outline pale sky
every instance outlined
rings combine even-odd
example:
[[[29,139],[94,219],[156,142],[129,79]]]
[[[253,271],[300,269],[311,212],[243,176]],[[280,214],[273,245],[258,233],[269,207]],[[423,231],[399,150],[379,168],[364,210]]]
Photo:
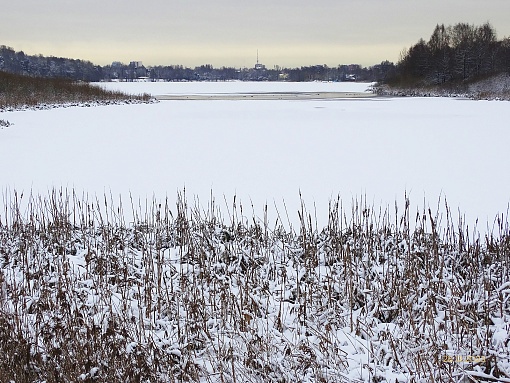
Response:
[[[452,24],[463,22],[479,25],[489,21],[496,30],[499,39],[510,35],[510,0],[428,0],[424,1],[402,0],[261,0],[245,1],[223,0],[19,0],[6,0],[0,7],[0,45],[6,45],[29,54],[39,54],[88,60],[100,65],[109,64],[113,61],[142,61],[146,66],[178,64],[191,67],[204,64],[216,66],[252,67],[255,62],[258,49],[260,62],[271,68],[275,65],[287,67],[322,64],[330,66],[354,63],[369,66],[385,60],[397,61],[402,50],[414,44],[421,38],[428,40],[436,24]]]

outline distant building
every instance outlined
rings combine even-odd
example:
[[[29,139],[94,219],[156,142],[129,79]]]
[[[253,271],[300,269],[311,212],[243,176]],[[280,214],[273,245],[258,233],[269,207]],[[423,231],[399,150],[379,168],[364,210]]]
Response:
[[[130,62],[129,66],[130,66],[136,69],[143,66],[142,61],[133,61],[131,62]]]

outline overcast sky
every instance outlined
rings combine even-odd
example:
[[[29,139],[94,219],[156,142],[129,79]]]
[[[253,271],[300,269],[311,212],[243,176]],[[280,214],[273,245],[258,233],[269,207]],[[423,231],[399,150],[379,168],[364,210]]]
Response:
[[[463,22],[479,25],[488,21],[494,26],[500,39],[510,35],[510,0],[425,0],[256,0],[250,1],[214,0],[18,0],[4,2],[0,8],[0,45],[6,45],[26,53],[85,59],[102,65],[117,61],[141,61],[146,65],[162,65],[181,64],[187,66],[210,64],[217,66],[251,67],[255,62],[258,49],[260,62],[271,68],[275,65],[290,67],[320,64],[335,65],[357,63],[367,66],[386,60],[397,61],[403,48],[411,46],[421,38],[428,39],[437,23],[452,24]]]

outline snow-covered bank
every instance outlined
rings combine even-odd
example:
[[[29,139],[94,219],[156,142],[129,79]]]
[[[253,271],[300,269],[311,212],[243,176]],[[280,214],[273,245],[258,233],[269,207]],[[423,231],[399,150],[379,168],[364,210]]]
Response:
[[[128,99],[112,100],[101,100],[86,102],[78,102],[56,103],[41,103],[34,105],[25,105],[13,107],[0,107],[0,113],[5,112],[33,111],[44,110],[49,110],[59,108],[82,107],[93,107],[104,106],[119,105],[142,104],[146,104],[155,103],[158,101],[154,98],[147,100],[134,99],[126,98]]]
[[[416,97],[446,97],[463,98],[475,100],[503,100],[510,101],[510,75],[504,73],[484,79],[466,84],[453,85],[420,87],[420,86],[404,88],[384,85],[379,85],[373,88],[377,95],[405,97],[405,96]]]

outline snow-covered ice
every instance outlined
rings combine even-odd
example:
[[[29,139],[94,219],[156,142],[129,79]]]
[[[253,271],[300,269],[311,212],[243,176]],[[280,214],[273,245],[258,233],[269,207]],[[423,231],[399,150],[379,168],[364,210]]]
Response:
[[[386,207],[404,199],[405,192],[416,206],[423,206],[423,200],[435,210],[439,197],[445,197],[454,213],[460,211],[470,223],[479,218],[482,231],[497,213],[506,213],[510,197],[508,142],[510,137],[506,122],[510,109],[509,103],[438,98],[374,98],[368,99],[274,101],[164,101],[155,104],[123,105],[88,108],[71,108],[37,111],[4,112],[0,117],[15,125],[0,130],[0,146],[1,188],[10,190],[43,192],[61,186],[93,194],[132,195],[136,197],[174,198],[177,191],[186,188],[187,196],[198,196],[205,204],[213,192],[217,200],[231,203],[234,194],[246,207],[253,203],[257,216],[266,202],[271,210],[276,204],[281,214],[287,207],[291,222],[296,216],[300,191],[309,209],[316,208],[319,221],[325,218],[329,199],[339,196],[346,202],[364,195],[370,205]],[[344,83],[266,83],[222,82],[216,83],[106,83],[101,86],[133,93],[172,94],[332,91],[366,91],[370,84]]]

